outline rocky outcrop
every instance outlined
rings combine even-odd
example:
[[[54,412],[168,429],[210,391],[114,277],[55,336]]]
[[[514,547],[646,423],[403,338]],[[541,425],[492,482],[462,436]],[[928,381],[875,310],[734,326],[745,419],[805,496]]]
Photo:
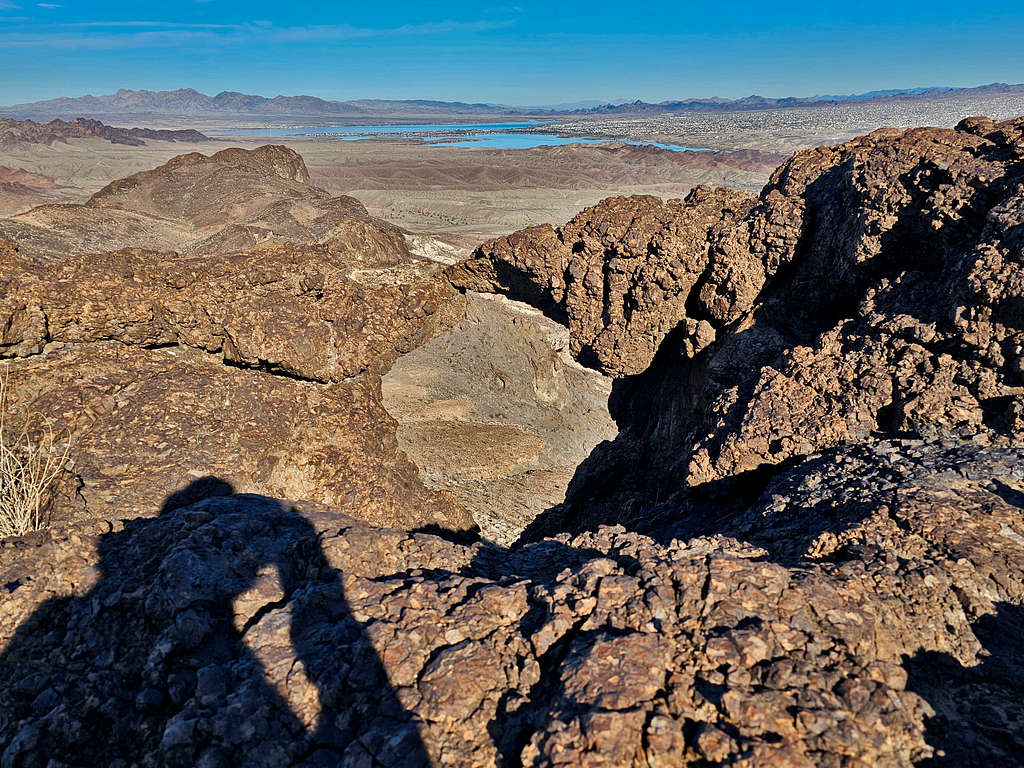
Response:
[[[410,257],[400,231],[370,218],[357,200],[330,197],[309,185],[303,159],[285,148],[265,147],[258,150],[227,150],[210,157],[186,154],[156,169],[110,184],[84,206],[50,206],[61,228],[51,243],[72,253],[58,258],[29,244],[0,243],[0,358],[5,358],[10,402],[9,427],[41,412],[60,436],[71,441],[73,460],[49,514],[53,521],[152,515],[166,496],[198,476],[214,473],[242,490],[280,497],[314,499],[383,526],[473,529],[473,519],[449,497],[428,491],[396,442],[395,423],[381,405],[380,377],[398,358],[459,320],[465,302],[447,283],[432,277],[433,265]],[[130,249],[90,254],[78,237],[89,220],[117,228],[128,217],[137,222],[177,222],[206,237],[192,244],[190,255]],[[215,245],[228,251],[246,241],[239,234],[273,219],[279,229],[258,248],[226,253],[208,253]],[[105,245],[106,229],[85,234]]]
[[[910,448],[913,469],[885,449],[866,455],[834,454],[778,479],[789,503],[808,511],[811,497],[852,513],[844,494],[854,467],[877,503],[845,521],[845,539],[824,562],[789,565],[772,562],[774,551],[720,535],[663,544],[619,528],[543,542],[512,551],[366,527],[306,505],[296,508],[259,497],[221,497],[180,509],[173,500],[159,517],[106,527],[94,525],[7,544],[0,555],[0,580],[9,586],[0,631],[8,639],[0,660],[0,732],[7,766],[33,765],[39,756],[91,765],[117,758],[155,765],[583,765],[590,766],[863,764],[909,766],[942,749],[955,765],[1012,763],[1024,682],[1002,643],[983,647],[971,627],[1014,625],[1024,592],[1024,531],[1020,511],[1023,453],[980,448],[954,450],[924,444]],[[805,547],[781,525],[771,547]],[[1010,673],[1002,679],[978,678],[978,664]]]
[[[571,351],[583,361],[613,376],[635,375],[647,369],[664,337],[677,330],[691,350],[701,349],[714,339],[714,329],[701,317],[688,314],[691,293],[703,283],[711,246],[753,205],[753,199],[739,192],[698,187],[684,200],[663,202],[653,197],[611,198],[583,212],[559,230],[544,224],[482,245],[471,259],[450,269],[450,279],[459,287],[480,291],[501,291],[553,313],[569,325]]]
[[[448,285],[429,277],[429,269],[389,282],[365,283],[355,264],[325,246],[274,246],[253,251],[221,255],[189,257],[132,250],[65,259],[58,263],[38,264],[16,256],[4,259],[2,266],[0,357],[37,355],[48,344],[79,344],[110,340],[146,348],[180,345],[212,353],[235,365],[265,369],[317,382],[336,382],[364,372],[383,373],[400,354],[418,346],[455,319],[462,302]]]
[[[0,147],[27,144],[49,144],[65,143],[71,139],[99,138],[119,145],[144,146],[147,140],[196,142],[209,141],[208,137],[196,130],[159,130],[139,128],[119,128],[106,125],[96,119],[76,118],[68,122],[58,119],[42,124],[27,120],[21,121],[0,117]]]
[[[112,182],[82,205],[58,204],[44,205],[0,222],[0,235],[16,243],[21,250],[36,259],[56,260],[71,255],[100,253],[130,247],[195,254],[211,254],[271,244],[322,244],[352,261],[357,259],[372,267],[400,264],[410,256],[402,234],[395,226],[371,217],[361,203],[349,196],[331,197],[327,192],[309,185],[309,175],[302,157],[286,147],[269,145],[252,150],[232,148],[207,156],[197,153],[183,154],[154,169]]]
[[[446,497],[432,493],[421,485],[416,468],[400,451],[395,435],[396,424],[380,404],[379,379],[368,375],[324,385],[229,367],[206,355],[181,348],[143,350],[111,341],[50,351],[46,355],[15,362],[8,369],[10,397],[15,400],[14,419],[30,408],[53,415],[53,427],[72,442],[72,461],[62,481],[63,494],[50,509],[51,520],[118,519],[153,514],[167,495],[210,472],[239,488],[283,498],[313,498],[360,519],[383,525],[413,528],[435,525],[444,529],[469,530],[473,519]]]
[[[1019,663],[1024,635],[1024,389],[1021,261],[1024,257],[1024,123],[972,119],[949,131],[884,132],[793,157],[756,200],[702,188],[685,201],[614,200],[585,213],[570,227],[534,229],[490,244],[447,274],[461,288],[506,291],[568,321],[571,348],[581,359],[616,376],[609,405],[621,431],[580,465],[564,503],[540,516],[516,547],[469,541],[416,505],[437,503],[374,430],[375,376],[295,378],[340,342],[310,347],[310,358],[281,343],[225,369],[226,308],[271,295],[284,339],[293,337],[287,306],[322,320],[342,309],[330,297],[344,282],[327,280],[306,298],[302,275],[311,254],[330,262],[329,247],[280,262],[280,283],[262,282],[259,252],[212,259],[210,268],[230,271],[210,284],[193,265],[198,292],[176,309],[174,291],[136,268],[151,300],[82,315],[127,339],[90,338],[32,348],[33,317],[57,310],[52,268],[28,263],[13,284],[40,309],[6,325],[19,366],[50,365],[44,376],[15,374],[20,402],[65,403],[60,377],[90,382],[68,391],[110,394],[98,407],[48,406],[76,424],[124,419],[112,460],[136,434],[144,436],[138,474],[160,476],[163,450],[237,475],[200,479],[163,500],[140,477],[122,490],[108,462],[83,462],[80,497],[131,510],[132,521],[109,514],[0,543],[0,764],[285,765],[627,766],[1012,765],[1024,744],[1024,680]],[[466,436],[517,462],[526,449],[496,420]],[[223,459],[218,439],[236,448],[269,431],[284,448]],[[245,416],[189,422],[180,413],[213,409],[237,396]],[[555,402],[569,402],[554,365],[532,381]],[[408,530],[381,529],[346,517],[369,508]],[[399,348],[401,322],[362,360]],[[125,295],[139,297],[133,266],[115,278]],[[475,407],[449,398],[442,414],[451,422]],[[232,269],[250,280],[253,299],[234,287]],[[76,357],[117,360],[92,371]],[[388,458],[364,491],[366,467]],[[306,436],[321,453],[298,459]],[[81,333],[73,322],[53,323],[65,335]],[[77,427],[91,454],[99,442]],[[311,502],[275,501],[304,493]],[[473,455],[457,444],[448,457]]]
[[[623,430],[615,444],[601,448],[579,472],[569,498],[570,516],[621,522],[646,516],[644,499],[660,499],[695,489],[727,496],[736,477],[748,485],[765,472],[823,449],[884,434],[940,429],[1013,435],[1023,412],[1021,284],[1015,270],[1020,255],[1021,190],[1024,183],[1024,123],[974,119],[951,130],[880,131],[846,144],[801,152],[777,171],[758,199],[720,229],[689,272],[700,276],[680,284],[684,320],[664,332],[655,363],[616,388],[612,411]],[[557,291],[572,295],[574,279],[559,259],[561,238],[552,233],[525,232],[480,250],[471,261],[452,270],[456,284],[500,289],[538,302],[565,301]],[[622,349],[649,349],[649,329],[635,338],[621,319],[637,306],[636,297],[619,289],[617,245],[606,246],[590,292],[575,291],[590,300],[568,317],[580,359],[620,375],[639,373],[635,367],[621,368],[607,352],[594,359],[586,353],[593,339],[610,338]],[[653,202],[615,200],[584,215],[591,220],[611,219],[610,206],[623,221],[642,220]],[[703,191],[679,208],[679,228],[706,221],[697,204]],[[653,252],[633,257],[638,273],[661,258]],[[594,321],[590,328],[572,320],[587,312]],[[537,530],[564,530],[565,519]]]
[[[878,133],[840,147],[799,154],[777,173],[750,220],[722,248],[727,254],[757,239],[768,244],[759,255],[766,272],[784,267],[785,280],[768,280],[751,310],[741,315],[725,301],[718,316],[734,325],[716,347],[683,369],[690,391],[680,395],[692,409],[685,441],[689,446],[675,467],[687,485],[695,486],[790,461],[819,449],[881,433],[927,432],[936,429],[1015,435],[1024,407],[1021,354],[1024,326],[1020,300],[1024,286],[1016,272],[1021,253],[1022,191],[1024,187],[1024,121],[997,125],[974,120],[953,131],[920,130],[901,135]],[[781,241],[757,235],[782,214],[800,217],[786,227]],[[725,277],[713,295],[733,297],[735,281]],[[663,435],[668,426],[654,418],[649,425],[652,435]]]

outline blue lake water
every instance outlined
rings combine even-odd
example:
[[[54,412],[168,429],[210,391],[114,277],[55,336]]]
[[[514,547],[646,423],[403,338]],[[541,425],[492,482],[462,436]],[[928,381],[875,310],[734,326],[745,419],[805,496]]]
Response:
[[[541,146],[557,146],[575,144],[621,143],[639,146],[652,146],[675,151],[712,151],[701,148],[695,148],[651,142],[611,139],[590,139],[571,137],[564,137],[552,134],[541,134],[508,132],[474,135],[462,135],[450,139],[430,140],[431,145],[439,146],[526,149]]]
[[[526,149],[543,146],[558,146],[574,144],[622,143],[641,146],[652,146],[675,151],[712,151],[705,148],[696,148],[652,142],[608,139],[591,139],[559,136],[555,134],[527,133],[515,130],[545,124],[539,121],[512,123],[387,125],[305,126],[278,128],[237,129],[211,132],[210,135],[233,136],[296,137],[320,137],[350,141],[363,140],[380,136],[420,138],[427,143],[434,146],[500,149]]]
[[[453,132],[503,130],[531,127],[544,124],[540,121],[530,122],[466,124],[406,124],[386,125],[302,126],[285,128],[235,129],[214,132],[220,135],[237,135],[279,137],[304,136],[325,136],[356,139],[363,138],[369,135]]]

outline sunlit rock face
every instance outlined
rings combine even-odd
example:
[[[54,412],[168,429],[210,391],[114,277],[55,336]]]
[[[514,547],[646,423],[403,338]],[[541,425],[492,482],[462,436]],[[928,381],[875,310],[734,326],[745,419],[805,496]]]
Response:
[[[472,293],[465,299],[425,265],[330,271],[311,283],[302,269],[314,250],[267,282],[252,253],[210,260],[251,277],[252,292],[232,293],[233,277],[177,308],[141,265],[115,279],[152,300],[83,311],[83,323],[38,321],[61,316],[47,282],[58,272],[33,260],[5,284],[4,353],[12,358],[16,411],[50,396],[87,446],[112,445],[140,424],[141,446],[83,452],[66,502],[107,491],[106,511],[0,544],[0,761],[4,765],[558,765],[605,766],[1014,764],[1022,737],[1024,605],[1024,367],[1024,281],[1024,123],[972,119],[953,130],[886,132],[794,156],[755,200],[704,190],[685,203],[616,200],[592,210],[584,230],[627,239],[567,247],[556,230],[520,233],[447,272],[459,288],[505,291],[568,323],[569,351],[615,377],[608,404],[619,431],[577,466],[564,502],[539,515],[514,547],[476,540],[443,480],[474,475],[483,486],[537,460],[553,438],[514,425],[581,401],[569,365],[538,367],[541,324],[523,325],[508,347],[525,351],[507,387],[533,399],[488,424],[476,413],[496,396],[484,373],[475,382],[452,360],[469,348],[483,361],[495,328],[512,337],[518,324]],[[162,500],[144,480],[192,455],[234,476],[185,480]],[[658,284],[677,315],[643,303],[646,282],[667,260],[666,232],[687,232],[676,256],[688,269]],[[191,425],[186,404],[229,402],[237,388],[246,408]],[[345,313],[343,277],[363,280],[365,308],[379,300],[387,314]],[[397,447],[396,429],[436,464],[429,488]],[[265,290],[258,337],[227,318]],[[465,432],[447,455],[463,465],[446,475],[438,469],[452,430],[470,423],[492,429]],[[347,333],[297,334],[291,309]],[[116,376],[138,366],[167,367],[137,388]],[[447,355],[452,385],[416,378]],[[385,275],[420,275],[398,293],[381,288]],[[415,285],[437,299],[404,314]],[[378,376],[412,350],[397,365],[385,396]],[[312,444],[338,453],[296,460]],[[246,448],[232,466],[219,443]]]

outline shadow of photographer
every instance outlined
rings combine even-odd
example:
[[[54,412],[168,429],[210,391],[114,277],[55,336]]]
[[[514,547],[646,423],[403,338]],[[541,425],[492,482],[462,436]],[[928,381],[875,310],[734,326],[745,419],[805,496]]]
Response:
[[[99,580],[84,596],[51,598],[22,623],[0,658],[0,764],[5,768],[52,765],[281,766],[425,766],[430,763],[415,724],[397,700],[377,653],[346,602],[340,572],[327,562],[314,526],[295,510],[265,496],[234,495],[230,484],[209,476],[168,497],[157,517],[126,521],[123,529],[99,537]]]

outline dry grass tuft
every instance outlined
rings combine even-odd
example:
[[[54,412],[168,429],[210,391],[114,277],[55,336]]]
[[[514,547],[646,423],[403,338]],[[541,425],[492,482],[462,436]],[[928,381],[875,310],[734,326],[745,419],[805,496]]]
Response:
[[[68,461],[70,450],[70,439],[62,447],[50,423],[42,414],[35,412],[29,415],[20,431],[8,434],[7,374],[0,374],[0,537],[19,536],[45,527],[47,509],[52,498],[54,482]]]

